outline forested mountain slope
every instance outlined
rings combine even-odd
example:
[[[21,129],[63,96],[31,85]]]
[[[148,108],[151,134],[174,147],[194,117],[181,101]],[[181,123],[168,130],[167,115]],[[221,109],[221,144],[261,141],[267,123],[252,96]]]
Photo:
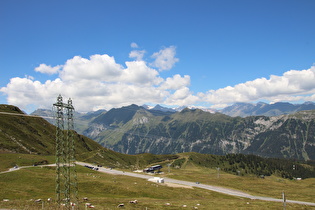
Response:
[[[193,110],[185,109],[180,112],[164,115],[154,115],[142,107],[134,105],[119,109],[115,109],[115,113],[110,111],[96,118],[90,123],[89,128],[83,133],[103,145],[116,151],[129,154],[134,154],[146,152],[157,154],[172,154],[184,152],[195,152],[221,155],[231,153],[236,153],[255,154],[267,157],[278,157],[300,159],[315,159],[315,110],[303,111],[290,115],[283,115],[274,117],[258,116],[253,116],[244,118],[238,117],[232,117],[218,113],[214,114],[197,109]]]

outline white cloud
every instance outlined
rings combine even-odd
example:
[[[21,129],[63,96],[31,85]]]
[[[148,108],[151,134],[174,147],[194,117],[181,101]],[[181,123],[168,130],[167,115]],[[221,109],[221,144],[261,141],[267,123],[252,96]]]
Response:
[[[145,103],[162,103],[178,88],[185,88],[189,83],[189,76],[185,76],[175,75],[174,77],[165,79],[161,78],[158,71],[150,67],[143,61],[135,61],[125,62],[126,68],[116,62],[114,58],[105,54],[101,55],[95,54],[86,59],[80,56],[76,56],[66,61],[65,64],[54,67],[50,67],[45,64],[42,64],[34,70],[43,73],[54,72],[59,73],[57,78],[43,82],[35,81],[33,77],[21,78],[12,78],[6,87],[2,87],[0,91],[7,95],[7,102],[23,108],[29,105],[33,105],[40,107],[51,108],[57,97],[60,93],[65,98],[72,97],[76,110],[83,111],[90,111],[99,108],[103,108],[108,109],[125,105],[136,104],[141,105]],[[175,98],[178,102],[181,99],[176,96]]]
[[[141,61],[143,59],[144,55],[146,52],[145,50],[134,50],[130,52],[129,55],[130,58],[136,58],[137,61]]]
[[[169,46],[171,47],[165,48],[163,49],[158,52],[154,53],[151,57],[155,59],[155,61],[151,64],[153,67],[157,67],[160,71],[167,70],[171,69],[175,64],[175,63],[179,61],[179,59],[175,57],[176,52],[176,48],[173,46]]]
[[[132,62],[126,62],[127,69],[124,69],[119,81],[127,82],[128,83],[145,84],[156,85],[162,82],[163,80],[162,78],[158,77],[159,73],[155,70],[150,68],[142,61],[136,61]]]
[[[188,88],[186,87],[184,87],[180,89],[175,91],[175,92],[172,97],[173,99],[178,100],[178,99],[180,100],[186,98],[190,95],[190,92]]]
[[[38,72],[51,75],[54,74],[58,73],[62,67],[61,65],[58,65],[54,67],[49,66],[45,64],[39,64],[41,65],[37,67],[36,66],[35,71]]]
[[[38,107],[51,107],[55,96],[60,93],[63,92],[65,88],[64,85],[60,79],[57,79],[53,81],[48,80],[44,83],[37,81],[33,81],[32,79],[15,77],[11,79],[9,84],[5,87],[1,88],[0,91],[8,95],[7,101],[10,104],[16,105],[22,108],[26,107],[28,105],[35,105]]]
[[[160,104],[179,106],[186,105],[208,104],[214,107],[223,107],[229,104],[237,102],[251,102],[261,100],[266,100],[271,102],[284,101],[315,101],[315,66],[305,70],[291,70],[286,72],[281,76],[271,75],[269,79],[265,78],[260,78],[235,85],[215,90],[210,90],[204,93],[193,93],[190,89],[190,76],[176,74],[166,78],[162,78],[158,70],[166,70],[172,67],[178,60],[175,56],[175,47],[171,46],[160,51],[152,56],[156,59],[153,66],[149,66],[146,62],[142,60],[143,56],[139,51],[133,51],[129,55],[137,60],[125,62],[125,66],[117,63],[114,58],[106,54],[102,55],[97,54],[85,59],[79,55],[67,60],[64,64],[53,67],[41,63],[34,71],[52,75],[57,73],[58,77],[51,80],[43,81],[37,81],[31,76],[27,76],[23,78],[16,77],[11,79],[8,84],[0,89],[1,92],[7,95],[7,100],[9,104],[17,105],[22,108],[31,105],[38,107],[50,108],[55,101],[57,96],[61,93],[65,98],[72,97],[76,110],[81,111],[89,111],[101,108],[109,109],[115,107],[119,107],[132,104],[132,103],[141,105],[145,103]]]
[[[178,74],[177,74],[172,77],[167,78],[163,84],[161,86],[162,89],[167,89],[174,90],[179,89],[183,87],[189,86],[190,84],[190,76],[188,75],[184,75],[184,77],[182,77]]]
[[[286,72],[281,76],[271,75],[269,79],[261,78],[250,81],[236,85],[233,87],[229,86],[221,89],[208,91],[204,96],[203,99],[209,103],[214,104],[219,104],[239,102],[247,102],[261,100],[263,99],[271,101],[293,101],[306,99],[308,97],[307,95],[315,93],[315,65],[309,69],[300,71],[295,70],[291,70]]]
[[[108,81],[108,82],[113,81],[117,81],[122,73],[123,67],[115,62],[115,59],[105,54],[103,55],[96,54],[91,56],[90,55],[90,59],[83,58],[79,56],[76,56],[71,59],[69,59],[63,67],[63,69],[60,73],[60,76],[63,81],[70,81],[87,80],[91,80],[91,81],[95,80]]]
[[[306,101],[315,101],[315,94],[313,94],[311,95],[307,96],[303,99]]]
[[[133,42],[132,42],[130,46],[132,47],[130,48],[138,48],[138,47],[137,43]]]
[[[188,87],[182,87],[174,92],[173,94],[169,95],[167,99],[166,99],[164,103],[170,105],[180,105],[178,106],[192,105],[199,101],[199,97],[196,96],[192,94]]]

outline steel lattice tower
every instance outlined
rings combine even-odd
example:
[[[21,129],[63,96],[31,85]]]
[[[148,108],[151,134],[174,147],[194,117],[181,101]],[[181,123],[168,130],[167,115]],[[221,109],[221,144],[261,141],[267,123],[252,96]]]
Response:
[[[55,113],[56,127],[56,197],[58,206],[64,205],[68,210],[74,204],[78,207],[78,199],[77,192],[78,194],[75,157],[74,133],[73,135],[74,128],[74,121],[73,116],[74,108],[72,104],[72,100],[70,98],[67,104],[63,102],[62,96],[60,94],[57,98],[57,102],[53,104],[54,109]]]

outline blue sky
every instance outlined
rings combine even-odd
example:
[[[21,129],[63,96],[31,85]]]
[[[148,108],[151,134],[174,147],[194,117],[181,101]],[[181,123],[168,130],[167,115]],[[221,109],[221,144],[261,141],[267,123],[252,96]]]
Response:
[[[294,103],[315,100],[315,26],[315,0],[238,0],[225,0],[217,1],[209,0],[153,1],[141,0],[83,1],[1,0],[0,5],[0,103],[16,105],[29,112],[37,108],[50,108],[59,93],[66,97],[72,97],[77,111],[89,111],[103,108],[107,109],[132,104],[160,104],[170,106],[198,106],[220,108],[236,102],[252,102],[263,101],[267,102],[288,101]]]

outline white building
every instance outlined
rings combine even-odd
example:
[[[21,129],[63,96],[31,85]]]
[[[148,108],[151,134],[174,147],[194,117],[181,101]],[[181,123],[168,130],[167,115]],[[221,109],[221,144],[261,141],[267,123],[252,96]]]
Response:
[[[154,178],[149,178],[148,181],[159,183],[164,183],[164,178],[156,177],[152,177]]]

